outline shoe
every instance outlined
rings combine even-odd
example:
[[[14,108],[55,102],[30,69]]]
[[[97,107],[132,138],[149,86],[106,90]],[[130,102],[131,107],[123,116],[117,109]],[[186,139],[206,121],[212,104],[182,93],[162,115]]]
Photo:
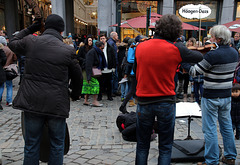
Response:
[[[236,140],[239,140],[239,136],[235,135]]]
[[[124,114],[129,113],[126,108],[126,106],[121,105],[119,109],[119,111],[120,111]]]
[[[92,107],[103,107],[103,104],[99,104],[99,105],[92,104]]]
[[[121,96],[121,93],[120,92],[116,92],[112,94],[116,96]]]
[[[10,103],[9,104],[7,101],[6,106],[12,106],[12,102]]]
[[[100,101],[102,100],[102,97],[98,97],[97,100]]]
[[[3,109],[2,105],[0,105],[0,111],[4,110]]]
[[[91,106],[91,103],[83,103],[83,105],[90,106]]]
[[[228,165],[235,165],[235,159],[226,159],[224,156],[222,159],[222,162]]]
[[[108,97],[108,99],[106,100],[113,101],[113,98],[112,97]]]
[[[132,107],[136,105],[133,100],[130,100],[129,103],[129,107]]]
[[[119,83],[120,84],[128,81],[127,78],[122,78],[121,82],[120,80]]]

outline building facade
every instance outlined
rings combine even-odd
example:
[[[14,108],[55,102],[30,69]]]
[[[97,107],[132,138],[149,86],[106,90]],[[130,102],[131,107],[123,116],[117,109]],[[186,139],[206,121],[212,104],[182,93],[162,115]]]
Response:
[[[116,27],[109,26],[115,24],[119,24],[122,22],[135,17],[143,15],[146,15],[146,9],[151,6],[151,11],[162,15],[167,14],[175,14],[179,16],[183,22],[191,24],[198,27],[200,23],[199,19],[188,19],[184,18],[179,15],[178,10],[183,6],[189,4],[203,4],[211,8],[211,14],[206,18],[201,20],[201,26],[203,29],[207,29],[207,31],[202,32],[201,37],[207,36],[208,30],[213,26],[217,24],[222,24],[233,21],[233,20],[240,19],[240,0],[201,0],[203,1],[195,0],[157,0],[153,1],[145,0],[137,1],[139,0],[112,0],[110,4],[108,0],[99,0],[98,7],[98,27],[100,31],[105,32],[109,35],[110,31],[116,31],[120,34],[121,40],[126,34],[131,34],[134,38],[137,34],[131,29],[125,30],[127,29]],[[184,31],[185,37],[198,36],[198,31]],[[141,28],[136,30],[141,31]]]
[[[96,0],[35,0],[42,13],[43,18],[44,20],[52,13],[62,16],[66,24],[65,28],[64,35],[69,35],[69,33],[73,34],[84,35],[90,34],[97,35],[97,23],[98,11],[97,13],[98,1]],[[0,30],[8,31],[7,32],[10,39],[14,32],[25,28],[29,26],[33,23],[33,11],[25,1],[26,0],[0,0]]]

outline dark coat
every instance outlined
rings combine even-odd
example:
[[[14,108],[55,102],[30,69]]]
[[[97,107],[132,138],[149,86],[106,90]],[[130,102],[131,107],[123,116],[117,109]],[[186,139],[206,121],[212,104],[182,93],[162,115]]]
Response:
[[[85,68],[87,77],[87,81],[90,81],[92,76],[92,68],[94,67],[98,67],[100,62],[99,58],[99,54],[98,56],[96,49],[95,51],[95,48],[92,48],[91,51],[90,49],[86,55],[86,63]]]
[[[24,76],[17,94],[13,102],[13,108],[39,114],[52,116],[65,118],[69,117],[70,105],[70,100],[68,88],[70,77],[73,86],[71,95],[80,95],[82,80],[82,75],[80,67],[76,59],[74,59],[75,53],[74,48],[63,43],[61,34],[53,29],[48,29],[40,36],[30,35],[29,29],[25,29],[16,34],[9,44],[9,47],[14,53],[24,55],[25,57],[25,65]]]
[[[112,46],[111,47],[109,43],[107,43],[107,57],[108,69],[116,68],[116,59],[114,50]]]
[[[2,49],[0,49],[0,85],[4,83],[6,81],[6,77],[5,73],[3,69],[3,67],[6,63],[7,57],[6,59],[6,55]]]
[[[117,52],[117,48],[118,50],[116,43],[116,41],[114,39],[110,38],[107,42],[109,45],[113,47],[115,56],[116,64],[117,65],[118,65]]]
[[[85,45],[81,47],[80,46],[77,56],[77,60],[78,60],[80,65],[83,70],[85,70],[86,60],[86,55],[88,51]]]
[[[231,115],[232,123],[235,124],[239,123],[240,121],[240,97],[235,98],[233,97],[232,96],[231,109]]]

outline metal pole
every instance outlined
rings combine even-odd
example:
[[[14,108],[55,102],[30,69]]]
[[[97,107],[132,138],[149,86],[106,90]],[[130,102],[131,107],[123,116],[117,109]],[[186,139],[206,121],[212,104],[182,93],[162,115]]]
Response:
[[[200,20],[199,25],[199,42],[198,46],[200,47],[201,33],[201,16],[200,12],[199,12],[199,22]],[[201,7],[200,5],[199,11],[200,11],[201,8]]]

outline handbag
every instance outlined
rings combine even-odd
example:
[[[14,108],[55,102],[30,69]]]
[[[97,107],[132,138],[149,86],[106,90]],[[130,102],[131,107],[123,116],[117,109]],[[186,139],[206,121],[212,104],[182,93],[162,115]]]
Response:
[[[12,80],[18,76],[18,68],[17,64],[11,64],[6,67],[4,67],[4,70],[6,75],[6,79],[8,80]]]
[[[93,76],[96,77],[103,75],[102,74],[102,73],[101,69],[99,69],[95,67],[93,67],[92,70]]]

